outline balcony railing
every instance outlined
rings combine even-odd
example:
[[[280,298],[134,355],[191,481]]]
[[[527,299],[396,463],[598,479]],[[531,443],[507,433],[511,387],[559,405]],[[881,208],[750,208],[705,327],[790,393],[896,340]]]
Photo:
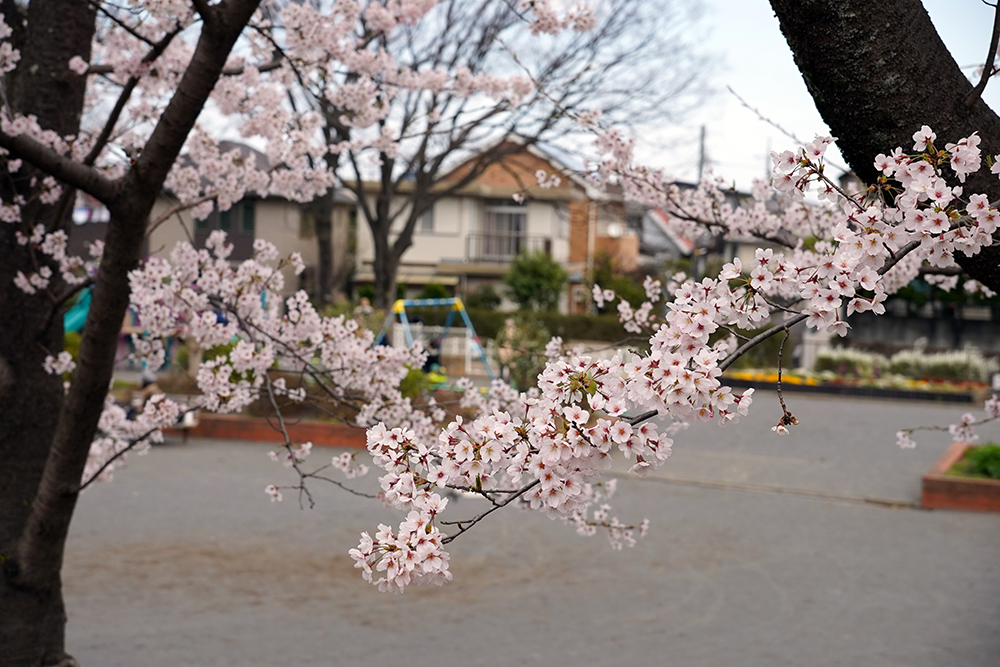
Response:
[[[550,237],[511,233],[478,233],[468,235],[467,240],[466,257],[467,261],[507,263],[522,252],[533,253],[541,251],[551,255],[552,242]]]

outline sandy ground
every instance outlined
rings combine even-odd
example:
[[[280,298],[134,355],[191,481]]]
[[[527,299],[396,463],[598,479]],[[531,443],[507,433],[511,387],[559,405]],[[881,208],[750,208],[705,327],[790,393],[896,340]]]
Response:
[[[262,487],[288,480],[287,471],[267,459],[265,445],[216,441],[167,444],[131,461],[113,482],[92,488],[81,500],[67,550],[64,578],[69,619],[67,645],[84,667],[124,665],[416,665],[655,664],[708,666],[855,665],[880,666],[996,666],[1000,640],[1000,515],[891,508],[862,502],[868,496],[912,502],[920,486],[914,479],[948,444],[940,438],[914,453],[896,450],[890,434],[905,420],[925,422],[954,415],[956,408],[861,402],[796,399],[790,407],[805,423],[795,436],[778,440],[766,431],[773,410],[763,410],[740,429],[696,428],[678,439],[676,457],[658,477],[622,483],[615,507],[622,519],[650,516],[651,534],[633,550],[614,553],[600,537],[585,539],[541,516],[511,510],[452,544],[454,582],[442,588],[413,589],[401,596],[383,595],[361,580],[346,553],[362,531],[399,518],[391,510],[334,489],[317,489],[317,508],[301,511],[293,497],[272,505]],[[464,516],[478,510],[477,500],[461,499],[450,509]],[[794,491],[826,493],[822,499]]]

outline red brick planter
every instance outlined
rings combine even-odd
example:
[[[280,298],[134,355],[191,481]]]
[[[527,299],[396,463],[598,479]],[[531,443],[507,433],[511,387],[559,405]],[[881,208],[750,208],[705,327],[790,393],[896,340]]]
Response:
[[[921,503],[924,508],[984,511],[1000,511],[1000,480],[995,480],[949,476],[945,474],[962,456],[969,445],[962,443],[953,443],[945,454],[923,478]]]
[[[202,412],[197,426],[188,430],[187,436],[222,439],[248,440],[281,443],[283,439],[280,432],[265,419],[230,415],[219,415]],[[311,441],[314,445],[366,448],[366,430],[340,423],[301,420],[297,422],[285,422],[291,440],[297,442]],[[177,429],[167,429],[166,433],[174,435],[184,435],[184,431]]]

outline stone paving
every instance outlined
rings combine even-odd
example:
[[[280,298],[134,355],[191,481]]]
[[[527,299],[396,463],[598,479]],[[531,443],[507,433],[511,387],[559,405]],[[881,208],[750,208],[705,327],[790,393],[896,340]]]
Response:
[[[272,505],[262,487],[288,479],[286,470],[266,459],[267,445],[205,440],[157,447],[82,496],[67,550],[64,578],[69,619],[66,644],[83,666],[103,666],[533,665],[850,666],[996,666],[1000,643],[1000,515],[918,510],[905,507],[919,498],[919,477],[948,445],[946,435],[924,435],[916,451],[897,450],[892,433],[901,426],[952,420],[962,407],[795,397],[788,406],[803,423],[784,439],[767,431],[779,410],[765,394],[739,429],[702,425],[678,436],[674,457],[656,476],[621,482],[615,510],[623,519],[649,515],[654,527],[633,551],[612,552],[603,538],[579,538],[567,527],[532,513],[504,512],[452,544],[454,581],[443,588],[414,589],[401,596],[382,595],[361,580],[346,553],[362,531],[399,518],[388,509],[334,489],[317,489],[317,508],[302,511],[293,497]],[[460,498],[452,509],[472,514],[479,501]],[[866,501],[895,500],[896,508]]]

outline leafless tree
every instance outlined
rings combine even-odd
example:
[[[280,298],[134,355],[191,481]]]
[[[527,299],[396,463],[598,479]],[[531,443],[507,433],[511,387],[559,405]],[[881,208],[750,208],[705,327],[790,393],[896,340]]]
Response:
[[[359,39],[369,39],[369,49],[387,49],[401,63],[417,69],[440,68],[452,71],[465,67],[473,74],[528,75],[536,86],[519,105],[481,95],[466,96],[453,92],[401,91],[388,97],[393,108],[378,128],[401,140],[401,150],[394,155],[370,149],[327,154],[328,163],[339,170],[345,187],[356,195],[360,212],[374,239],[374,281],[377,306],[386,307],[395,296],[397,272],[420,217],[438,201],[473,182],[491,165],[532,143],[565,141],[579,130],[572,117],[583,110],[598,110],[610,122],[635,128],[670,122],[703,100],[706,92],[704,70],[708,61],[691,38],[698,14],[693,5],[672,0],[613,0],[602,5],[596,30],[547,38],[531,35],[515,3],[509,0],[444,0],[427,20],[387,41],[359,26]],[[359,132],[343,121],[344,112],[328,100],[324,93],[336,81],[304,81],[301,97],[324,115],[327,144],[352,141]],[[320,247],[320,295],[327,295],[333,289],[329,224],[333,203],[333,192],[312,203]],[[442,179],[458,162],[469,159],[467,171],[443,185]],[[500,138],[514,134],[521,138],[519,144],[498,142]],[[358,73],[345,71],[340,81],[356,80]]]

